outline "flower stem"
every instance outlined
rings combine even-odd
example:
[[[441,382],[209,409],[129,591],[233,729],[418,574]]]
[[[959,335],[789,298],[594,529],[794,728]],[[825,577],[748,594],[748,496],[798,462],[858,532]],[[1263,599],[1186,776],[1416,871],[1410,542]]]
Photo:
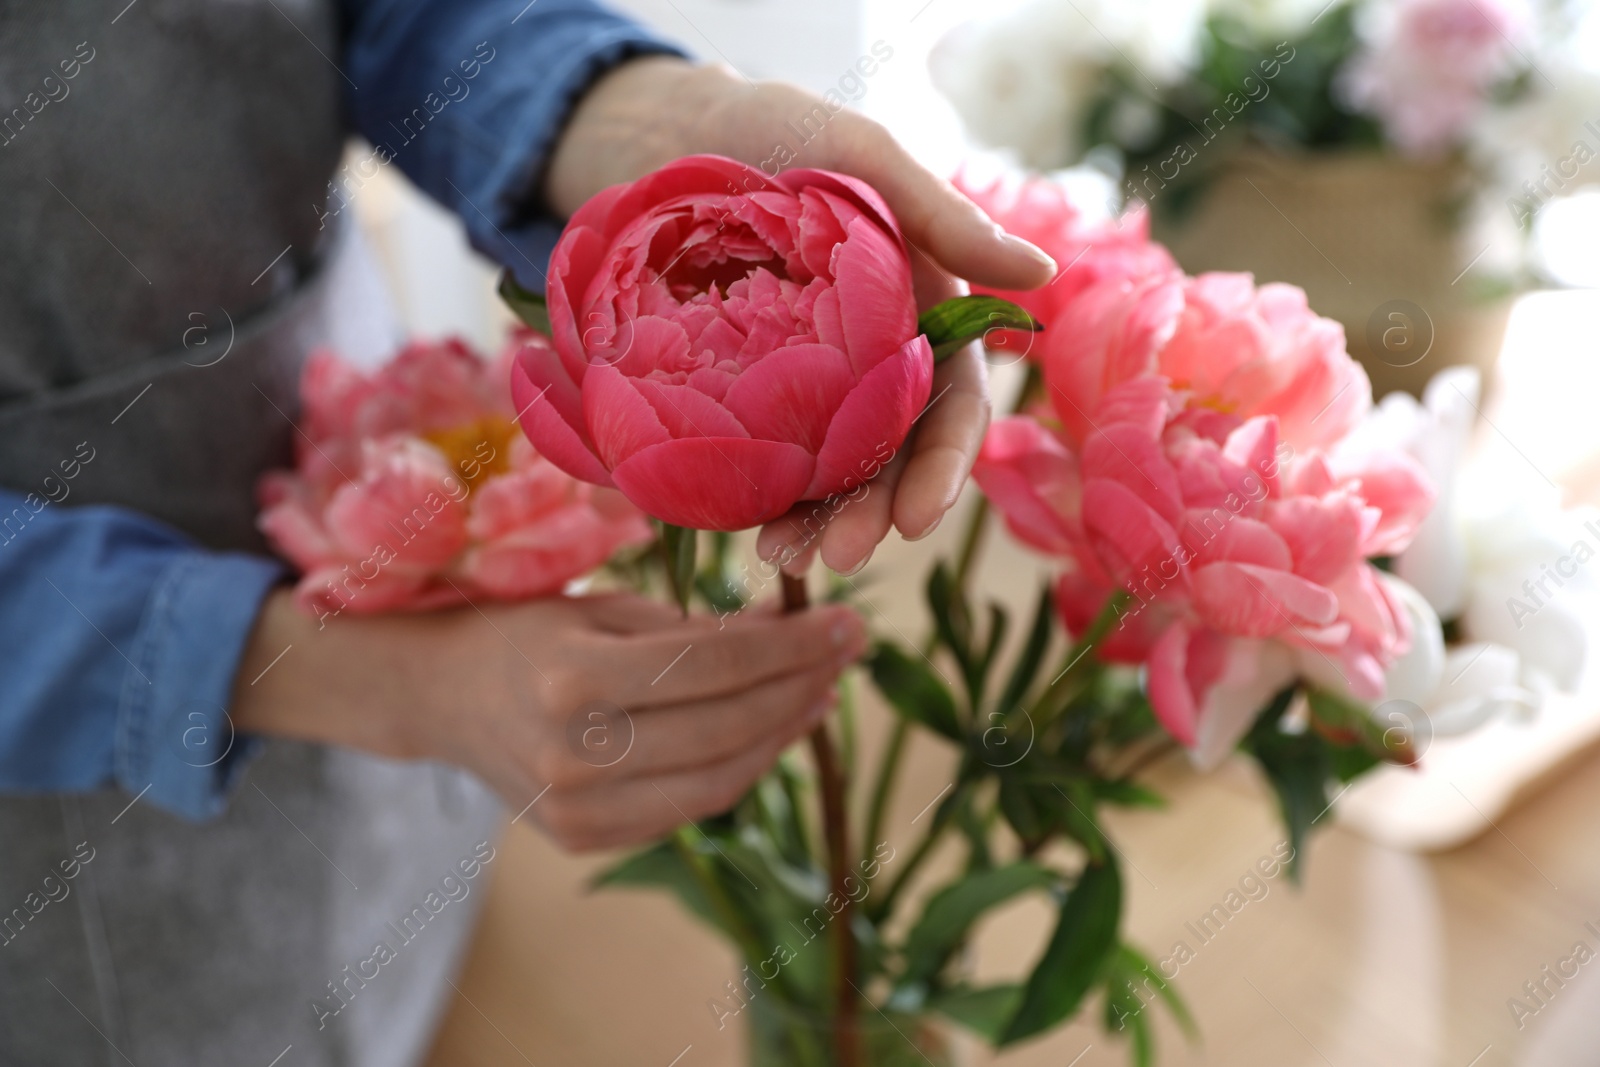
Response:
[[[882,842],[883,826],[898,771],[910,733],[909,720],[897,717],[877,771],[862,846],[868,854]],[[986,497],[980,496],[969,513],[958,552],[952,583],[958,593],[963,590],[970,575],[988,518],[990,506]],[[937,636],[931,635],[924,641],[922,649],[924,656],[930,656],[937,645]]]
[[[809,737],[819,780],[831,889],[841,905],[831,924],[834,972],[833,977],[835,1004],[833,1031],[836,1067],[862,1067],[859,1027],[859,993],[857,985],[857,947],[852,922],[852,904],[848,885],[850,865],[846,787],[835,748],[825,723],[817,726]],[[804,611],[810,603],[804,578],[784,574],[782,583],[784,612]]]

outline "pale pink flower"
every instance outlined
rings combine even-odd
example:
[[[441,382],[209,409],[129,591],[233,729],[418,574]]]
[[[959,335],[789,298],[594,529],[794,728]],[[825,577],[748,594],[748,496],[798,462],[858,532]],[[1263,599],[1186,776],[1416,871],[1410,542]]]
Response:
[[[303,572],[295,593],[301,607],[318,615],[424,609],[474,599],[518,599],[552,594],[605,561],[617,548],[649,539],[648,523],[617,494],[579,483],[539,456],[515,429],[509,395],[509,351],[491,364],[457,340],[436,344],[412,344],[375,373],[364,373],[324,350],[311,355],[301,380],[302,412],[294,470],[268,472],[259,482],[260,527],[274,546]],[[542,343],[529,336],[518,345]]]
[[[1493,88],[1513,73],[1519,41],[1527,42],[1529,23],[1522,8],[1504,0],[1402,0],[1390,10],[1378,9],[1366,48],[1354,58],[1341,77],[1341,89],[1356,108],[1376,116],[1383,124],[1387,136],[1401,151],[1414,156],[1435,156],[1461,143],[1468,129],[1488,105]]]

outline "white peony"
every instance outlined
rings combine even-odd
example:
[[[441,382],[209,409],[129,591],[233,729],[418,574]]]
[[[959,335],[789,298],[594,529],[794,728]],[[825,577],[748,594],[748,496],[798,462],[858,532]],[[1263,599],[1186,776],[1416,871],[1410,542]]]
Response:
[[[1037,169],[1052,169],[1074,163],[1086,147],[1080,138],[1090,104],[1107,88],[1112,70],[1118,67],[1140,94],[1151,96],[1182,78],[1196,60],[1204,0],[1155,0],[1141,4],[1102,0],[1035,0],[1003,14],[957,26],[942,38],[929,55],[929,70],[936,88],[951,101],[973,138],[987,147],[1012,149],[1024,164]]]
[[[1524,479],[1511,483],[1485,476],[1468,461],[1469,446],[1477,423],[1481,380],[1475,369],[1461,367],[1444,369],[1429,383],[1421,403],[1401,392],[1386,397],[1340,447],[1335,458],[1351,458],[1374,451],[1405,451],[1425,467],[1440,493],[1435,508],[1405,552],[1395,560],[1392,584],[1411,616],[1417,635],[1412,649],[1387,675],[1387,697],[1412,702],[1425,709],[1437,733],[1456,733],[1509,710],[1536,711],[1547,691],[1576,689],[1587,653],[1589,620],[1600,617],[1600,555],[1600,522],[1587,510],[1562,509],[1553,491],[1542,494]],[[1446,649],[1438,636],[1441,618],[1455,621],[1458,642]]]

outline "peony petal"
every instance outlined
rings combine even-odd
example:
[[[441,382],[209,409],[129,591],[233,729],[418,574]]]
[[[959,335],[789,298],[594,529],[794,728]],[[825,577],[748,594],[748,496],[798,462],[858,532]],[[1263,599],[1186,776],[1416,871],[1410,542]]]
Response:
[[[512,376],[512,397],[518,413],[519,424],[530,441],[539,452],[567,473],[586,482],[610,486],[611,479],[587,439],[587,428],[582,418],[582,401],[577,388],[567,376],[561,362],[547,346],[528,346],[518,353]]]
[[[692,385],[677,385],[645,379],[635,379],[634,385],[651,405],[657,416],[672,438],[703,437],[747,437],[753,435],[728,408]],[[715,370],[703,373],[716,375]]]
[[[612,472],[618,488],[643,511],[665,522],[694,529],[732,531],[750,528],[782,515],[802,494],[813,473],[814,459],[804,449],[786,443],[745,439],[684,438],[655,445],[637,452]]]
[[[1050,431],[1028,416],[1003,418],[990,426],[972,473],[975,481],[1005,519],[1013,535],[1026,544],[1046,553],[1073,556],[1082,545],[1082,488],[1075,456]]]
[[[816,455],[815,474],[802,496],[807,499],[824,498],[873,477],[893,456],[928,401],[932,383],[933,357],[926,336],[918,334],[868,372],[842,402],[831,420],[824,443]]]
[[[864,376],[880,362],[896,352],[916,333],[916,316],[909,262],[903,249],[883,231],[860,218],[850,224],[846,241],[835,248],[834,266],[840,313],[846,342],[845,349],[858,375]]]
[[[587,373],[582,397],[586,424],[600,461],[611,471],[641,449],[670,440],[670,435],[655,414],[653,408],[640,392],[635,382],[611,366],[592,366]]]
[[[1339,600],[1330,590],[1286,571],[1244,563],[1223,562],[1201,566],[1194,570],[1191,586],[1195,610],[1206,623],[1231,636],[1268,637],[1303,624],[1322,626],[1333,622],[1339,615]]]
[[[754,438],[795,443],[814,455],[822,449],[830,423],[857,382],[847,357],[839,350],[822,344],[806,344],[777,349],[746,368],[726,391],[723,403]]]

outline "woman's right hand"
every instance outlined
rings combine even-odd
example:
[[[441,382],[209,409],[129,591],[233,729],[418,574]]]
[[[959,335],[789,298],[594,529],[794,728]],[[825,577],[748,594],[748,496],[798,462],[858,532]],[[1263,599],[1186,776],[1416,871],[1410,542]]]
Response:
[[[865,651],[866,637],[861,617],[846,607],[822,607],[788,616],[753,609],[731,616],[682,618],[673,608],[634,596],[613,595],[480,605],[422,614],[346,616],[323,626],[294,607],[287,589],[269,596],[239,670],[231,719],[237,732],[352,746],[393,758],[440,760],[468,768],[497,790],[514,812],[534,802],[528,812],[564,849],[580,851],[647,843],[686,822],[724,811],[827,713],[838,674]]]

